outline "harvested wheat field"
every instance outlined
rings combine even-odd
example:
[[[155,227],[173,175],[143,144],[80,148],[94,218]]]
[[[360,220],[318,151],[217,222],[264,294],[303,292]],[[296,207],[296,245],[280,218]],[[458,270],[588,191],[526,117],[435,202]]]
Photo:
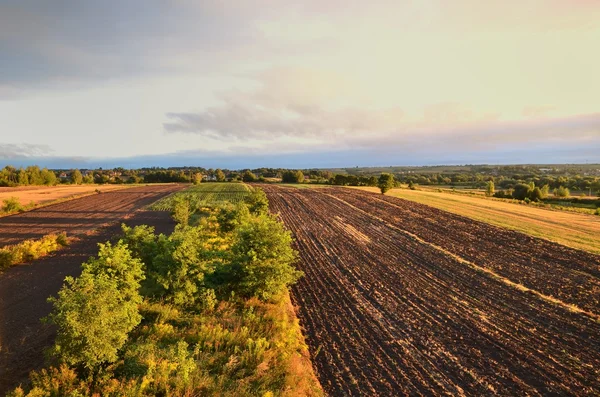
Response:
[[[297,189],[264,185],[272,212],[278,213],[295,237],[301,260],[299,266],[306,274],[292,290],[319,378],[326,392],[332,395],[487,395],[496,393],[503,395],[593,395],[600,392],[600,256],[570,248],[419,204],[396,198],[342,188],[316,189]]]
[[[0,202],[13,197],[18,199],[21,205],[36,204],[40,204],[94,193],[97,190],[106,192],[123,189],[132,187],[127,185],[67,185],[63,186],[32,186],[10,187],[0,187]]]

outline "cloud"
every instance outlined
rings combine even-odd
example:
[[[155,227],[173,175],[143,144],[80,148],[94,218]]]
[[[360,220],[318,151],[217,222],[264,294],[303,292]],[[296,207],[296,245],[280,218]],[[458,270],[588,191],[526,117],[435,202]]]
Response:
[[[48,156],[52,154],[52,150],[49,146],[45,145],[33,144],[6,144],[0,143],[0,160],[26,159],[32,157]]]
[[[247,76],[256,83],[256,88],[245,92],[231,91],[220,94],[221,103],[196,112],[170,112],[166,114],[168,121],[162,125],[168,136],[178,133],[198,135],[214,141],[220,141],[222,147],[232,148],[241,143],[245,143],[249,150],[311,150],[321,145],[346,149],[373,148],[419,151],[430,150],[435,152],[498,148],[508,150],[524,145],[554,144],[559,148],[573,143],[600,142],[600,113],[584,114],[560,117],[546,116],[552,108],[545,106],[529,106],[520,117],[505,119],[500,113],[482,112],[456,102],[442,102],[425,106],[421,112],[406,113],[398,107],[374,108],[367,105],[360,106],[362,91],[336,73],[296,68],[278,68]]]
[[[87,2],[60,0],[49,3],[15,2],[0,4],[0,54],[3,54],[0,83],[30,86],[92,82],[134,76],[138,78],[149,73],[163,73],[204,68],[214,63],[201,62],[208,57],[216,59],[238,48],[252,47],[258,32],[235,7],[226,12],[225,5],[218,1],[188,2],[165,2],[157,0],[150,0]]]
[[[294,68],[274,68],[267,71],[247,76],[259,85],[257,89],[246,92],[231,91],[220,94],[221,105],[211,106],[199,112],[170,112],[165,115],[170,120],[162,125],[167,133],[175,133],[179,132],[197,134],[208,138],[245,141],[257,139],[271,141],[286,137],[329,140],[355,134],[369,134],[374,131],[387,131],[396,127],[403,117],[403,112],[400,108],[372,109],[356,105],[355,98],[359,95],[351,83],[345,80],[337,73],[321,70]]]

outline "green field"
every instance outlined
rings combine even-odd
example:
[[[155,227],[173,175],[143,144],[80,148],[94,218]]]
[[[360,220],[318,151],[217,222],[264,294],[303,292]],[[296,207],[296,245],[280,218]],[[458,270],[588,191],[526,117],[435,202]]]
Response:
[[[160,211],[169,211],[173,209],[175,200],[179,197],[183,198],[189,201],[192,208],[209,207],[219,206],[228,202],[236,204],[243,201],[246,196],[251,192],[252,188],[246,184],[240,183],[229,183],[206,183],[199,185],[192,186],[180,192],[175,193],[160,200],[153,204],[149,209]]]

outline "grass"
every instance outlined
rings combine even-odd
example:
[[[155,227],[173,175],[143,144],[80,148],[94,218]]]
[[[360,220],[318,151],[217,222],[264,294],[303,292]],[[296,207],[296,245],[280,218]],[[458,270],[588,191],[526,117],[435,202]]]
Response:
[[[30,261],[35,260],[68,245],[68,241],[65,234],[50,234],[36,240],[26,240],[18,244],[0,248],[0,272],[12,266]]]
[[[250,193],[251,187],[243,183],[217,182],[218,183],[203,183],[199,185],[192,186],[182,191],[174,193],[158,201],[149,207],[151,210],[164,211],[171,211],[174,207],[175,200],[180,197],[189,200],[191,208],[212,207],[221,205],[228,202],[236,204],[243,201],[246,196]]]
[[[553,210],[534,206],[490,199],[482,196],[454,194],[450,193],[433,191],[401,189],[390,190],[387,195],[401,198],[430,206],[497,226],[519,231],[533,236],[546,239],[563,245],[597,254],[600,254],[600,217],[595,215]],[[364,187],[358,187],[357,189],[379,193],[378,188]]]
[[[261,302],[257,299],[221,301],[213,308],[200,312],[187,312],[169,304],[145,300],[139,309],[145,320],[130,334],[120,360],[109,367],[111,372],[118,376],[92,384],[78,379],[77,371],[64,365],[31,373],[31,384],[29,390],[18,387],[8,396],[75,395],[108,395],[239,396],[324,396],[323,392],[313,371],[308,352],[289,294],[285,293],[276,303]]]

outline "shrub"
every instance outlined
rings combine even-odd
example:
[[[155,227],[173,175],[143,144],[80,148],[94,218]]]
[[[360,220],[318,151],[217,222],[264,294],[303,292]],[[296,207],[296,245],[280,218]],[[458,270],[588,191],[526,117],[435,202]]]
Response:
[[[50,298],[49,302],[53,303],[53,310],[45,320],[56,325],[58,329],[56,340],[51,352],[60,361],[72,366],[81,367],[92,373],[96,372],[102,364],[117,361],[117,351],[126,343],[128,333],[142,320],[137,307],[141,300],[140,295],[127,297],[119,291],[118,280],[106,274],[95,275],[85,272],[77,279],[68,276],[65,280],[65,284],[59,292],[57,298]]]
[[[559,197],[568,197],[570,196],[570,192],[568,188],[561,186],[553,190],[554,196]]]
[[[25,209],[21,204],[18,198],[16,197],[11,197],[3,200],[2,212],[10,213],[21,212],[25,211]]]
[[[179,224],[186,226],[188,225],[190,216],[191,215],[190,206],[189,200],[181,196],[175,196],[172,215],[173,219]]]
[[[256,188],[249,195],[245,197],[244,202],[248,207],[250,213],[257,215],[262,215],[268,213],[269,203],[266,195],[263,190]]]
[[[145,277],[142,262],[138,259],[133,257],[131,252],[123,241],[119,241],[116,245],[112,245],[108,242],[104,244],[99,244],[99,250],[97,258],[90,258],[87,262],[82,264],[83,272],[91,274],[95,276],[106,275],[112,280],[116,280],[118,289],[125,299],[133,299],[139,294],[140,283]]]
[[[541,189],[538,187],[536,187],[529,193],[528,198],[532,201],[537,202],[542,200],[544,196]]]
[[[250,217],[250,211],[246,205],[241,204],[236,206],[230,205],[222,207],[217,215],[217,220],[221,231],[226,233],[232,231],[239,226],[247,221]]]
[[[68,241],[65,234],[52,235],[47,235],[38,240],[26,240],[19,244],[0,248],[0,270],[7,268],[13,265],[30,261],[35,260],[52,252],[58,249],[62,246],[68,245]]]
[[[148,264],[152,262],[152,260],[158,253],[157,236],[154,231],[154,227],[142,225],[131,228],[122,223],[121,227],[123,234],[122,240],[128,247],[132,255],[140,259],[144,264]]]
[[[232,249],[234,257],[233,264],[224,266],[225,278],[233,292],[244,297],[255,297],[265,300],[271,300],[284,291],[286,287],[294,283],[303,273],[295,269],[293,265],[297,258],[297,252],[291,248],[292,238],[290,232],[284,229],[283,225],[274,218],[267,216],[261,216],[252,219],[238,229]]]
[[[60,362],[79,367],[94,376],[102,365],[116,361],[118,357],[117,352],[125,344],[129,332],[142,320],[137,307],[142,301],[139,291],[140,281],[144,278],[141,261],[133,258],[124,243],[120,242],[116,245],[100,244],[99,256],[90,260],[82,265],[83,270],[81,276],[77,278],[67,277],[57,297],[48,298],[53,305],[53,310],[45,320],[58,327],[56,340],[51,352]]]

